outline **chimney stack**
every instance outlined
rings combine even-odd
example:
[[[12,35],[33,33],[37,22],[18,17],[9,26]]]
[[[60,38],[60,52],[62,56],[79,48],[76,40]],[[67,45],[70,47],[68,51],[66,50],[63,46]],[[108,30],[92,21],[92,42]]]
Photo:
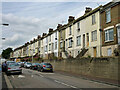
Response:
[[[53,29],[51,28],[49,28],[49,33],[53,32]]]
[[[93,10],[91,9],[93,8],[87,7],[86,7],[85,14]]]
[[[41,37],[42,36],[38,35],[37,39],[40,39]]]
[[[46,33],[44,33],[43,32],[42,37],[46,35]]]
[[[69,16],[68,22],[73,22],[71,21],[75,20],[75,17],[71,16]]]
[[[58,24],[57,29],[61,27],[62,25],[63,24]]]

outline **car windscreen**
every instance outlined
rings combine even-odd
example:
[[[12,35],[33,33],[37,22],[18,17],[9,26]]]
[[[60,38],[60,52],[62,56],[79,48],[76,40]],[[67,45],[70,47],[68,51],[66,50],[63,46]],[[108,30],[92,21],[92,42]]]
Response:
[[[35,63],[35,65],[41,65],[39,63]]]
[[[19,64],[15,63],[13,64],[9,64],[8,66],[10,67],[19,66]]]
[[[26,63],[29,65],[31,65],[31,63]]]
[[[14,64],[16,62],[7,62],[7,64]]]
[[[49,63],[44,63],[44,65],[52,65]]]

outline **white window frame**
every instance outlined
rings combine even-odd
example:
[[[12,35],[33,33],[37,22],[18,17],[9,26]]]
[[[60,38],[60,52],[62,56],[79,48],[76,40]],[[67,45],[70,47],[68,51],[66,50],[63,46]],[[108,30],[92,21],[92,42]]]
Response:
[[[49,51],[51,51],[51,44],[49,44]]]
[[[77,29],[80,29],[80,22],[78,22],[77,25]]]
[[[108,48],[107,51],[108,56],[111,56],[112,54],[112,49],[110,48]],[[109,55],[109,50],[111,50],[110,54]]]
[[[81,45],[81,36],[82,35],[76,37],[76,45],[79,46]]]
[[[60,36],[62,40],[62,31],[60,31]]]
[[[105,11],[106,19],[106,23],[107,23],[111,22],[111,9],[109,9]],[[109,17],[110,20],[108,20],[108,14],[110,14],[110,19]]]
[[[96,23],[95,14],[93,14],[92,17],[92,25],[94,25]]]
[[[69,35],[72,35],[72,26],[69,26]]]
[[[46,36],[46,43],[48,43],[48,38]]]
[[[55,42],[55,51],[57,48],[57,42]]]
[[[105,30],[105,42],[113,41],[114,39],[114,28],[109,28],[111,29]],[[109,32],[113,30],[113,39],[111,40],[110,41]],[[108,36],[106,36],[106,35],[107,35]],[[106,38],[107,37],[107,40]]]
[[[97,30],[95,30],[91,32],[91,41],[97,41]]]
[[[55,32],[55,38],[57,38],[57,32]]]
[[[60,42],[60,48],[63,48],[63,42]]]
[[[49,37],[49,41],[51,42],[51,34]]]
[[[69,41],[69,47],[72,47],[72,38],[70,38]]]

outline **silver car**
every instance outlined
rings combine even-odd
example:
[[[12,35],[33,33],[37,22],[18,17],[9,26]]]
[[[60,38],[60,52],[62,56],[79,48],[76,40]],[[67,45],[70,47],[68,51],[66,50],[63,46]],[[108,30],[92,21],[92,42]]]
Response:
[[[17,63],[14,61],[7,61],[7,65]]]
[[[19,64],[15,63],[11,63],[13,64],[8,64],[6,73],[9,74],[14,73],[18,73],[22,74],[22,69]]]
[[[26,68],[30,68],[32,64],[33,63],[27,62],[24,64],[25,69]]]

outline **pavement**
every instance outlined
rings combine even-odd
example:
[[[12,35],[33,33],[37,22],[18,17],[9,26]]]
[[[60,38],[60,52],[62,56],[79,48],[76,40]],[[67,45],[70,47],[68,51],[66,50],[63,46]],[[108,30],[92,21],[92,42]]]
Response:
[[[7,76],[7,77],[13,88],[22,88],[27,89],[27,88],[31,89],[38,88],[43,90],[43,88],[48,89],[52,89],[50,90],[57,89],[67,89],[71,90],[69,89],[86,90],[91,90],[89,89],[94,90],[119,90],[117,86],[107,84],[93,81],[89,80],[86,80],[82,78],[76,77],[71,75],[67,75],[62,73],[63,74],[56,72],[53,73],[49,72],[39,72],[35,70],[32,70],[23,68],[23,74],[13,74],[9,76]]]

